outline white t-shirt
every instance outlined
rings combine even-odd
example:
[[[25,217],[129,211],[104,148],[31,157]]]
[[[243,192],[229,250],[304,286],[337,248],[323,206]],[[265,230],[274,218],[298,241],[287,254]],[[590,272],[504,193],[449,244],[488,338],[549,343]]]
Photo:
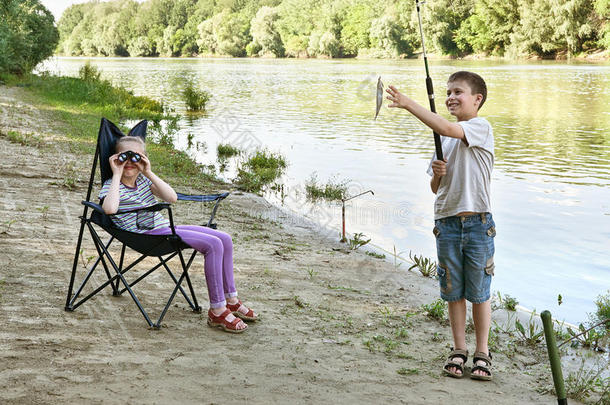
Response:
[[[441,179],[435,202],[435,220],[456,215],[461,212],[491,212],[490,195],[490,183],[494,160],[494,141],[492,128],[488,121],[480,117],[476,117],[466,121],[457,122],[462,126],[468,144],[456,138],[441,136],[441,142],[444,156],[447,160],[447,174]],[[432,161],[437,160],[435,153],[426,172],[433,177]]]

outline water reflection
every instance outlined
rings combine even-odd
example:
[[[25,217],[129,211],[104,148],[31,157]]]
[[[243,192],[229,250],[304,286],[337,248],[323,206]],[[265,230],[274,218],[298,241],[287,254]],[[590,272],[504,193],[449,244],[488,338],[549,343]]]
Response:
[[[182,122],[184,130],[177,144],[185,148],[188,132],[208,146],[195,154],[205,164],[216,163],[216,144],[240,142],[247,147],[262,145],[284,154],[289,164],[283,195],[270,194],[266,197],[330,226],[340,228],[340,208],[307,204],[301,187],[315,170],[319,179],[351,179],[352,191],[373,189],[376,194],[349,203],[347,214],[348,232],[362,232],[389,251],[412,251],[435,257],[434,239],[431,232],[433,199],[425,172],[433,147],[431,131],[405,112],[383,108],[374,122],[374,93],[377,77],[426,104],[423,61],[289,60],[237,59],[92,59],[92,64],[99,66],[105,77],[142,95],[153,97],[181,113],[186,110],[179,94],[185,78],[191,78],[214,96],[207,115],[186,115]],[[610,269],[607,253],[610,236],[610,64],[571,64],[556,62],[508,63],[493,61],[431,61],[431,71],[436,88],[438,110],[449,119],[443,107],[444,82],[453,70],[474,69],[488,81],[489,97],[481,112],[493,124],[496,141],[496,169],[493,176],[493,207],[498,228],[496,261],[498,270],[493,287],[518,298],[525,306],[551,310],[555,315],[575,323],[594,310],[593,298],[610,287]],[[63,74],[76,75],[84,59],[59,59],[48,65]],[[558,308],[556,297],[561,292],[565,303]],[[231,177],[235,167],[229,164],[224,175]]]

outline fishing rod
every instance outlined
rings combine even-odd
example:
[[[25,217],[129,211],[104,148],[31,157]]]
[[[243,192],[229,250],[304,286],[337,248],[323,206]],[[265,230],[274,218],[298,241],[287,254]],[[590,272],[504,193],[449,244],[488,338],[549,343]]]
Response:
[[[416,0],[416,5],[420,31],[422,48],[425,67],[426,73],[426,85],[429,101],[430,106],[430,110],[436,114],[435,99],[432,80],[429,74],[429,70],[424,40],[420,11],[420,4],[424,4],[425,1]],[[443,155],[441,143],[440,135],[434,131],[433,132],[436,152],[437,160],[443,160]]]

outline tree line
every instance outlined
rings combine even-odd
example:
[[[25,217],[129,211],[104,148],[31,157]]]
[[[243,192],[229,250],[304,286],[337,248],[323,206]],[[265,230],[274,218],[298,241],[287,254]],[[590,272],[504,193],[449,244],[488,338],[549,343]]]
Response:
[[[58,43],[59,36],[58,31],[54,24],[54,16],[37,0],[1,0],[0,5],[0,76],[6,74],[14,74],[21,75],[29,72],[40,62],[52,55]]]
[[[411,56],[421,46],[414,0],[377,1],[373,0],[148,0],[142,3],[131,0],[115,0],[110,2],[93,1],[72,6],[64,12],[58,23],[60,35],[59,53],[67,55],[106,56],[176,56],[219,55],[242,56],[271,55],[282,57],[349,57],[362,56],[390,58]],[[461,56],[473,53],[498,56],[532,56],[551,57],[610,49],[610,0],[428,0],[421,8],[428,48],[439,54]]]

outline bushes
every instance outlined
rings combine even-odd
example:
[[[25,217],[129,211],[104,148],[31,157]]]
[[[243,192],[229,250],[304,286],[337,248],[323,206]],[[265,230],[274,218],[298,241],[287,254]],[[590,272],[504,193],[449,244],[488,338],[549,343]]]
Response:
[[[201,111],[205,109],[207,102],[211,99],[211,94],[204,90],[200,90],[196,89],[194,84],[192,80],[186,80],[185,87],[182,93],[184,100],[189,111]]]
[[[0,75],[9,74],[22,75],[29,72],[39,63],[52,55],[59,38],[58,32],[54,25],[54,19],[51,13],[37,0],[3,0],[0,10]]]
[[[287,166],[285,159],[282,155],[273,153],[266,150],[257,150],[249,156],[246,162],[239,166],[236,181],[241,189],[250,192],[260,192],[264,186],[271,183],[281,176]]]

